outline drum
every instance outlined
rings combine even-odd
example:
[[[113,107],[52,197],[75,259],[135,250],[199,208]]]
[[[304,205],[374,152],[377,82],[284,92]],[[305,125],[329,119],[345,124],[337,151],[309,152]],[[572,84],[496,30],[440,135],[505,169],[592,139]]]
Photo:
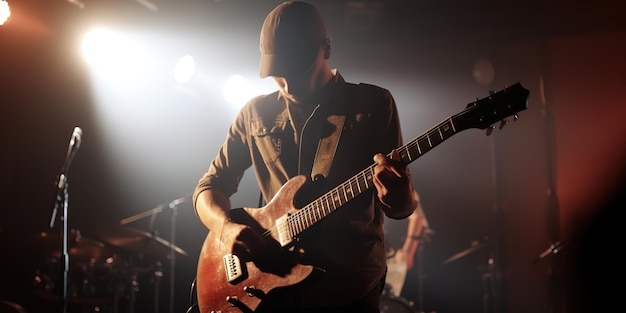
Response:
[[[379,308],[381,313],[415,313],[417,312],[408,301],[400,297],[391,297],[387,296],[387,297],[383,296],[380,300]]]
[[[115,285],[113,280],[114,274],[109,264],[94,262],[75,262],[70,267],[68,274],[67,281],[68,302],[77,304],[96,305],[110,304],[113,298]],[[35,295],[44,300],[53,301],[61,301],[61,297],[63,289],[63,275],[62,266],[59,260],[54,258],[47,258],[38,267],[34,273],[33,282],[34,291]]]
[[[42,232],[33,237],[33,248],[40,253],[42,257],[36,267],[33,277],[32,286],[37,297],[46,301],[62,301],[62,294],[67,291],[68,304],[99,305],[111,303],[116,291],[116,278],[120,261],[115,252],[112,248],[98,240],[82,236],[79,230],[73,228],[67,239],[69,263],[68,272],[64,273],[64,267],[61,261],[63,259],[61,249],[63,239],[61,235],[46,232]],[[65,274],[67,274],[67,286],[65,291],[63,284]]]

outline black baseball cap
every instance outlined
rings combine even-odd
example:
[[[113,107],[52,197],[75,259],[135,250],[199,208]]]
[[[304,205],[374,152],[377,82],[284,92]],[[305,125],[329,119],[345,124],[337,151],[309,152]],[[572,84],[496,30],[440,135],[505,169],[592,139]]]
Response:
[[[320,46],[326,38],[326,28],[320,13],[314,6],[308,3],[299,1],[288,1],[279,5],[268,14],[262,26],[260,37],[260,50],[261,54],[260,67],[260,78],[271,76],[285,76],[301,74],[307,70],[315,60]]]

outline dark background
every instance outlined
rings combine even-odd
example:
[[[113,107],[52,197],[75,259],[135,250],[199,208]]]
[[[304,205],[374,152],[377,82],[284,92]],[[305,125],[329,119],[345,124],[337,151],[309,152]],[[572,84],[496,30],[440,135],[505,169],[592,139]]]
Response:
[[[433,235],[423,248],[424,287],[421,291],[424,312],[591,312],[621,303],[609,283],[618,283],[615,252],[618,248],[616,219],[611,215],[624,205],[616,197],[622,193],[626,150],[626,90],[626,8],[622,1],[415,1],[370,1],[313,1],[325,17],[334,48],[330,61],[350,81],[375,83],[392,90],[401,113],[405,140],[413,139],[446,118],[461,111],[468,103],[520,81],[531,92],[527,109],[519,114],[520,119],[487,137],[482,130],[472,129],[459,133],[410,165]],[[105,24],[140,35],[164,65],[181,53],[193,53],[209,81],[221,81],[232,73],[243,72],[258,78],[258,33],[264,17],[279,1],[225,0],[219,1],[155,0],[156,12],[132,0],[99,1],[84,0],[84,9],[63,0],[13,0],[11,20],[0,27],[0,182],[1,197],[0,238],[0,299],[20,304],[30,312],[58,312],[59,300],[40,294],[35,273],[49,273],[60,247],[61,220],[49,229],[57,178],[64,163],[70,136],[77,125],[83,130],[81,145],[67,172],[69,189],[68,225],[83,234],[84,244],[107,237],[123,238],[122,219],[163,207],[163,212],[126,226],[155,233],[188,252],[175,258],[175,271],[171,271],[167,247],[152,243],[154,255],[142,258],[136,254],[120,256],[119,267],[81,270],[98,278],[137,275],[139,286],[135,306],[119,308],[120,312],[184,312],[189,305],[198,253],[207,231],[198,221],[188,200],[171,209],[166,205],[178,198],[187,199],[219,146],[236,111],[223,100],[217,87],[182,94],[164,71],[141,84],[114,85],[103,92],[78,52],[80,38],[92,25]],[[233,200],[233,206],[257,206],[258,192],[250,173]],[[402,299],[418,304],[417,273],[410,270]],[[472,242],[479,243],[468,255],[444,265],[445,260],[472,247]],[[73,310],[93,311],[92,303],[72,306]],[[98,282],[98,290],[103,292],[111,281]],[[53,235],[48,240],[37,237],[43,231]],[[160,261],[164,277],[154,275]],[[548,250],[554,243],[563,243],[562,249]],[[131,269],[123,264],[132,258]],[[550,252],[533,264],[544,251]]]

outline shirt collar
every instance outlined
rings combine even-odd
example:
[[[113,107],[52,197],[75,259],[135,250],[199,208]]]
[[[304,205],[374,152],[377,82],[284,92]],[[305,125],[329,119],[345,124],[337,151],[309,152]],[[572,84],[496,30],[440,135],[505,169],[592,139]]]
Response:
[[[340,83],[344,83],[345,81],[341,74],[339,73],[337,69],[332,69],[333,76],[326,85],[316,92],[317,93],[314,97],[321,99],[325,97],[327,95],[328,91],[333,89],[333,87]],[[287,101],[284,97],[280,92],[277,92],[277,100],[285,99],[285,101]]]

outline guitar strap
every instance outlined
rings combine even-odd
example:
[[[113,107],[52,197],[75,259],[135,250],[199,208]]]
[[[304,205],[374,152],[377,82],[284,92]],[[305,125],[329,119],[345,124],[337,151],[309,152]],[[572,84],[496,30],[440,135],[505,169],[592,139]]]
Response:
[[[349,106],[346,102],[350,95],[356,95],[360,97],[359,89],[362,84],[357,84],[345,82],[343,88],[341,96],[339,96],[338,103],[341,103],[343,109],[340,109],[341,113],[340,114],[332,115],[332,114],[327,117],[327,121],[334,126],[333,132],[328,136],[321,138],[317,149],[311,173],[311,177],[313,181],[327,177],[333,160],[344,125],[345,120],[348,113],[350,111]]]
[[[345,115],[330,115],[327,119],[328,122],[334,126],[333,132],[328,136],[320,138],[312,168],[311,177],[314,181],[322,178],[326,178],[327,176],[336,151],[338,143],[346,117]]]

